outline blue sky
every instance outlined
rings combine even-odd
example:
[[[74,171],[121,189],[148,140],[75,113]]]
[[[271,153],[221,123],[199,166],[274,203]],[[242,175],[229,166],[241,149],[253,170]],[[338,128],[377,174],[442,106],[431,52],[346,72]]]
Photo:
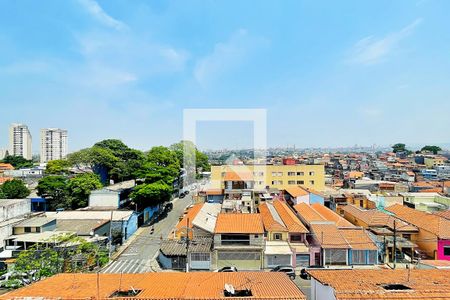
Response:
[[[317,146],[384,145],[400,142],[413,143],[450,143],[450,79],[450,2],[429,0],[405,1],[175,1],[28,0],[12,1],[0,0],[0,102],[2,110],[0,121],[0,147],[7,147],[7,128],[10,122],[23,122],[30,126],[34,140],[34,152],[38,152],[40,127],[57,127],[69,129],[69,150],[87,147],[104,138],[118,138],[132,146],[144,150],[159,144],[168,145],[182,138],[182,115],[185,108],[266,108],[268,116],[268,146],[295,145],[299,147]],[[252,141],[252,126],[247,122],[236,123],[218,122],[199,125],[198,143],[201,148],[233,148],[250,146]]]

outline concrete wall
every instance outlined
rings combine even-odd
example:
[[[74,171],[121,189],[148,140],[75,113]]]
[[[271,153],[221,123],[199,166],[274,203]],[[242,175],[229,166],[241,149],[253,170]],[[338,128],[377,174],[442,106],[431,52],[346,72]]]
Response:
[[[334,293],[334,289],[332,287],[323,285],[319,282],[313,278],[311,280],[311,299],[314,300],[335,300],[336,298]]]
[[[106,190],[95,190],[97,191],[92,191],[89,197],[89,206],[98,207],[106,207],[104,206],[110,207],[114,207],[118,208],[119,206],[119,193]]]
[[[19,217],[29,213],[31,212],[31,200],[29,199],[21,199],[17,200],[3,200],[7,203],[3,206],[0,206],[0,222],[13,218]]]

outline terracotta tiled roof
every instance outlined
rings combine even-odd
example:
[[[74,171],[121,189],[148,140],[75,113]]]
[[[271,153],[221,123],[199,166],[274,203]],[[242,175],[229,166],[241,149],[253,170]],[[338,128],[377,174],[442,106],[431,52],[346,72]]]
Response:
[[[351,204],[344,206],[343,205],[342,210],[366,223],[370,227],[387,227],[393,230],[394,226],[394,219],[397,223],[396,226],[398,231],[411,231],[415,232],[418,231],[417,227],[405,222],[400,219],[385,212],[380,211],[376,209],[367,210],[359,208]]]
[[[414,225],[423,230],[425,230],[436,235],[438,237],[442,239],[450,239],[450,220],[442,217],[425,212],[420,211],[404,206],[397,204],[385,208],[389,211],[393,213],[398,217]]]
[[[309,205],[305,203],[300,203],[296,205],[295,204],[294,208],[305,222],[309,224],[312,222],[317,221],[326,221],[326,219],[322,216]]]
[[[229,171],[227,172],[226,172],[224,177],[224,181],[252,181],[254,180],[253,175],[249,172],[239,172]]]
[[[278,231],[287,232],[288,230],[285,226],[283,222],[279,222],[274,218],[277,217],[281,219],[281,217],[272,215],[274,214],[273,210],[271,210],[269,206],[273,204],[270,203],[262,203],[259,207],[260,212],[264,226],[265,230],[268,231]],[[274,209],[273,207],[272,205],[272,209]],[[276,210],[275,213],[277,213]]]
[[[264,229],[262,219],[260,214],[250,214],[226,213],[220,213],[218,216],[215,229],[215,233],[264,233]]]
[[[393,270],[385,269],[381,270],[357,269],[351,270],[310,270],[308,271],[315,280],[332,288],[332,292],[338,300],[357,299],[440,299],[450,299],[450,279],[448,270],[421,270],[415,269],[409,270],[401,269]],[[411,288],[407,290],[387,290],[383,287],[387,284],[401,284]]]
[[[299,219],[288,205],[284,202],[279,200],[275,200],[273,203],[274,206],[284,223],[287,227],[290,233],[306,233],[310,232],[308,230]]]
[[[176,225],[176,232],[179,233],[184,233],[185,236],[185,227],[192,228],[192,222],[198,213],[201,209],[203,207],[204,203],[200,203],[193,206],[192,206],[184,216],[182,220]],[[192,237],[192,231],[188,234]]]
[[[348,243],[352,249],[359,250],[377,250],[377,246],[376,245],[369,236],[367,232],[363,228],[359,227],[354,227],[352,228],[339,228],[339,231]]]
[[[346,249],[351,248],[334,223],[311,223],[311,231],[314,233],[315,237],[320,244],[322,248],[329,249],[340,249],[338,248]]]
[[[0,184],[2,184],[13,179],[12,177],[0,177]]]
[[[341,227],[354,227],[354,225],[339,215],[335,212],[321,204],[317,203],[315,203],[310,206],[323,217],[327,220],[335,222],[336,226]]]
[[[14,168],[11,164],[7,163],[0,163],[0,170],[14,170]]]
[[[133,297],[129,296],[125,299],[142,299],[165,300],[188,299],[192,300],[199,299],[209,300],[224,299],[238,300],[244,298],[234,297],[224,297],[224,291],[225,283],[231,284],[237,290],[250,289],[252,293],[251,299],[267,300],[272,299],[297,300],[306,299],[303,294],[285,274],[274,272],[238,272],[234,273],[212,272],[194,272],[190,273],[162,272],[160,273],[126,274],[60,274],[9,293],[0,296],[0,299],[15,299],[27,297],[51,299],[111,299],[111,295],[118,290],[140,290],[139,294]]]
[[[284,190],[288,193],[293,197],[296,197],[309,195],[309,192],[303,188],[299,186],[291,186],[293,187],[288,187]]]
[[[207,190],[206,191],[206,195],[221,195],[223,194],[223,190],[221,189],[209,189]]]
[[[450,220],[450,210],[446,210],[444,211],[434,212],[435,215],[445,218],[449,220]]]

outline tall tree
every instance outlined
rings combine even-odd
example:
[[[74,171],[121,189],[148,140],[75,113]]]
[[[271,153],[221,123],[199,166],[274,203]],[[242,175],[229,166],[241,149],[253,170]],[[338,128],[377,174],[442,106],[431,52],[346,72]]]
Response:
[[[32,167],[33,166],[33,162],[24,158],[21,156],[14,156],[8,155],[3,158],[2,162],[11,164],[15,169],[26,168]]]
[[[52,160],[48,162],[46,168],[45,173],[48,174],[56,175],[67,174],[69,171],[70,166],[71,168],[71,163],[67,160],[63,159],[59,160]]]
[[[22,199],[26,197],[30,194],[30,190],[26,187],[23,181],[18,179],[13,179],[3,183],[0,187],[2,196],[7,199]]]
[[[145,207],[150,206],[154,206],[164,202],[170,200],[171,195],[173,190],[171,186],[163,182],[159,181],[154,183],[146,184],[142,184],[135,187],[134,191],[130,195],[134,202],[135,202],[140,206]]]
[[[434,153],[432,154],[436,154],[440,151],[442,151],[442,150],[439,146],[427,145],[425,146],[420,150],[423,151],[428,151]]]
[[[392,147],[394,153],[407,151],[406,146],[405,144],[401,143],[396,143],[398,144],[394,144]]]
[[[42,197],[46,199],[50,210],[54,210],[58,208],[66,208],[70,206],[69,194],[68,187],[68,179],[64,176],[53,175],[51,176],[47,176],[39,180],[37,187],[37,194]]]
[[[99,189],[102,187],[99,177],[95,174],[89,173],[83,173],[85,174],[80,174],[70,179],[67,186],[70,197],[70,208],[75,209],[87,206],[89,196],[92,190]]]

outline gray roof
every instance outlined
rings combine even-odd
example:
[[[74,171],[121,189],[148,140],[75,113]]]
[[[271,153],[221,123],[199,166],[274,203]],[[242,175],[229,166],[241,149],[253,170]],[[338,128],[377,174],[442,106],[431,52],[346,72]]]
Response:
[[[160,250],[164,255],[169,256],[186,256],[186,242],[183,240],[163,240],[161,243]],[[210,253],[212,244],[212,239],[202,239],[200,240],[191,241],[189,245],[189,253]]]
[[[61,231],[73,231],[77,233],[77,235],[84,235],[89,236],[91,232],[92,231],[97,228],[109,222],[109,220],[99,220],[95,219],[79,220],[70,220],[59,219],[57,222],[56,226],[56,230]]]
[[[193,225],[213,234],[216,223],[217,217],[221,210],[221,204],[217,203],[205,203],[197,214],[192,222]]]
[[[15,227],[40,227],[45,225],[51,222],[56,220],[55,218],[51,218],[39,216],[35,217],[33,217],[25,220],[15,225]]]

